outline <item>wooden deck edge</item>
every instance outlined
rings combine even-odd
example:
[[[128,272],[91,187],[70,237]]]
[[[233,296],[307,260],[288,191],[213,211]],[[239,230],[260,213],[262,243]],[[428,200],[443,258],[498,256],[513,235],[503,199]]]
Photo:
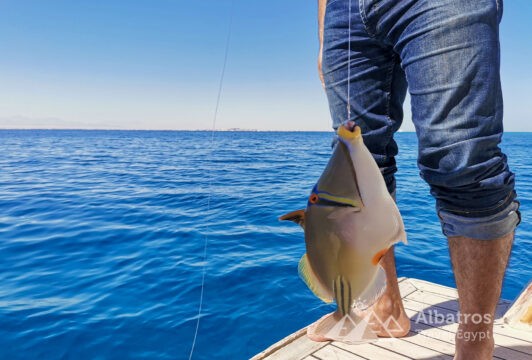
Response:
[[[264,359],[284,347],[293,342],[299,338],[306,335],[307,327],[305,327],[295,332],[280,340],[261,352],[252,357],[250,360],[260,360]]]
[[[300,329],[293,333],[278,341],[264,350],[252,357],[251,360],[264,360],[275,354],[277,352],[288,346],[302,337],[306,336],[307,326],[303,327],[305,328]],[[428,281],[414,278],[401,277],[397,279],[399,284],[404,283],[402,287],[406,286],[406,289],[413,288],[408,292],[402,295],[405,299],[407,297],[413,292],[419,291],[424,292],[431,293],[434,291],[433,287],[436,286],[442,288],[452,289],[454,292],[456,289],[450,286],[442,285]],[[510,301],[501,299],[500,302],[506,304],[509,308]],[[324,342],[322,346],[326,346],[330,342]],[[437,295],[439,293],[433,292]],[[315,348],[313,351],[317,351]]]
[[[364,357],[368,359],[380,359],[392,354],[396,354],[402,359],[428,358],[424,355],[432,355],[431,359],[451,359],[454,349],[454,335],[452,330],[435,328],[430,330],[429,338],[433,347],[426,344],[427,339],[415,338],[416,342],[399,339],[394,342],[384,342],[380,345],[357,349],[366,351]],[[316,343],[306,338],[307,326],[287,336],[251,358],[251,360],[285,360],[329,358],[337,358],[340,354],[342,359],[362,359],[355,355],[351,357],[344,356],[351,350],[330,342]],[[447,302],[452,301],[454,306],[440,307],[446,311],[455,312],[457,305],[457,292],[455,288],[419,279],[402,277],[398,279],[402,297],[411,303],[419,302],[422,307],[407,307],[412,312],[424,311],[425,305],[432,307],[438,307],[442,301]],[[497,344],[498,358],[508,360],[518,360],[532,359],[530,351],[530,339],[515,329],[501,321],[496,321],[497,328],[495,333],[498,337]],[[500,308],[499,317],[505,313],[509,314],[510,301],[501,299],[498,306]],[[422,353],[418,353],[411,349],[417,345]],[[522,302],[518,299],[513,303],[516,305]],[[346,353],[339,353],[341,347]],[[447,337],[452,335],[452,339],[447,341]],[[526,299],[530,296],[527,291]],[[445,337],[440,340],[439,336]]]
[[[296,340],[305,335],[306,335],[307,327],[309,326],[305,326],[305,327],[289,335],[270,346],[266,349],[252,357],[250,360],[262,360],[273,354],[277,351],[285,347]],[[398,278],[398,283],[402,282],[409,279],[405,277]]]

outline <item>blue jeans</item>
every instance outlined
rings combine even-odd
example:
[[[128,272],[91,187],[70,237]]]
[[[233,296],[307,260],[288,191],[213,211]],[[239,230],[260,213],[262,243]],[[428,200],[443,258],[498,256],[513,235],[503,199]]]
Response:
[[[351,21],[350,62],[348,63],[349,35],[349,0],[329,0],[326,8],[322,62],[322,70],[334,127],[348,120],[347,103],[348,69],[350,73],[350,120],[354,120],[362,129],[364,141],[381,169],[390,193],[395,191],[396,156],[398,151],[393,135],[400,127],[403,117],[402,105],[408,88],[411,98],[412,115],[418,137],[419,149],[418,164],[421,176],[429,184],[436,203],[444,234],[448,236],[465,236],[480,239],[495,239],[513,231],[519,222],[518,204],[514,188],[514,175],[509,169],[506,157],[498,146],[503,133],[503,107],[499,69],[500,65],[499,24],[502,14],[502,0],[352,0]]]

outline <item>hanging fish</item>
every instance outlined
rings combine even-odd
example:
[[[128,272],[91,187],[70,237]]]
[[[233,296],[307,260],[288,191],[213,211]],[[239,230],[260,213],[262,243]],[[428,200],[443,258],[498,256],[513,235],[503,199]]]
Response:
[[[336,301],[337,308],[335,312],[324,317],[308,329],[308,334],[312,339],[335,340],[351,343],[366,342],[377,338],[368,325],[367,320],[358,315],[378,300],[385,290],[386,284],[386,275],[379,262],[392,245],[401,241],[406,243],[406,235],[400,213],[388,191],[380,171],[371,154],[364,144],[360,128],[351,121],[339,127],[337,134],[339,140],[325,169],[309,196],[306,210],[298,210],[282,216],[279,220],[291,220],[301,225],[304,230],[307,253],[299,261],[299,274],[316,296],[326,302]]]

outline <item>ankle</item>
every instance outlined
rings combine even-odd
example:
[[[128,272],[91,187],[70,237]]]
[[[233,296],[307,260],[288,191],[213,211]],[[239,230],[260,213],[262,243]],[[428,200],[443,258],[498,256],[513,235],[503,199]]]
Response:
[[[479,325],[468,325],[460,324],[456,336],[456,360],[462,359],[473,360],[477,360],[492,359],[494,347],[494,341],[493,337],[492,326],[483,324]]]
[[[493,357],[494,345],[493,340],[490,341],[484,340],[480,342],[476,341],[467,341],[461,342],[457,340],[456,345],[456,351],[454,360],[491,360]]]
[[[389,313],[396,313],[396,314],[404,312],[402,300],[398,290],[397,291],[391,290],[388,285],[387,289],[375,305],[375,310],[380,312]]]
[[[410,320],[404,310],[401,297],[386,292],[372,308],[373,313],[370,323],[374,332],[380,337],[404,337],[410,332]]]

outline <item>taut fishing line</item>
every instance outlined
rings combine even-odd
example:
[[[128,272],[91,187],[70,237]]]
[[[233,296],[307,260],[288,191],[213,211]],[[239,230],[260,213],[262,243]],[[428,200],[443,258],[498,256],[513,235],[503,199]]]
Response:
[[[347,118],[346,122],[348,122],[351,118],[350,94],[351,67],[351,22],[352,0],[349,0],[348,7],[349,5],[348,14],[348,52],[347,67],[348,65],[347,74]]]
[[[211,135],[208,158],[209,159],[208,182],[207,209],[207,214],[211,211],[211,206],[212,169],[212,158],[214,146],[214,136],[216,128],[216,124],[222,91],[227,61],[232,29],[234,4],[234,0],[232,0],[230,7],[230,16],[226,40],[223,63],[220,77],[216,102],[212,122]],[[202,277],[197,319],[193,340],[189,356],[189,360],[191,360],[194,352],[199,329],[200,321],[202,314],[206,273],[206,267],[208,244],[209,221],[207,221],[205,229],[202,268]]]

